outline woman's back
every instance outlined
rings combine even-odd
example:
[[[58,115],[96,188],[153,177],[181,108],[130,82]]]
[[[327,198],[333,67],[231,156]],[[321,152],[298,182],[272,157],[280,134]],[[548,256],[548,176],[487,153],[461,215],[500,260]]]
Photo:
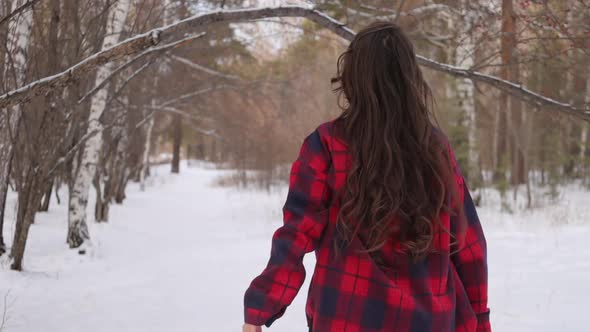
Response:
[[[430,120],[429,90],[420,73],[410,44],[396,27],[387,23],[378,23],[359,33],[339,62],[339,88],[348,102],[339,118],[321,125],[305,139],[291,171],[289,191],[284,208],[284,225],[274,233],[270,262],[261,275],[254,279],[245,296],[245,322],[251,326],[269,325],[282,315],[301,287],[305,276],[302,260],[305,254],[315,250],[316,264],[307,298],[306,314],[310,331],[409,331],[490,331],[487,304],[487,276],[485,239],[468,191],[446,139]]]

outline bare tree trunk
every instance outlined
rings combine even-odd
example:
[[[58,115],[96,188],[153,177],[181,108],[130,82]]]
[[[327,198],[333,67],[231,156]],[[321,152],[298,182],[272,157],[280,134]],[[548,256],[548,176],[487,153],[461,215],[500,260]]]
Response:
[[[7,191],[9,184],[8,185],[9,180],[8,177],[4,179],[0,179],[0,181],[1,181],[5,182],[4,186],[4,191],[0,197],[0,255],[4,254],[6,251],[6,247],[3,235],[3,231],[5,212],[7,195]]]
[[[117,141],[115,154],[113,161],[109,185],[109,197],[114,199],[116,203],[121,204],[125,197],[125,189],[129,175],[129,169],[127,163],[127,153],[129,146],[129,134],[127,130],[127,125],[128,119],[127,114],[127,110],[124,110],[119,123],[115,128],[115,136],[119,137]]]
[[[509,107],[509,102],[508,95],[501,91],[499,97],[498,109],[495,113],[494,124],[494,149],[493,154],[494,182],[505,181],[506,154],[507,144],[506,135],[508,134],[507,129],[507,115]],[[510,31],[513,31],[513,19],[511,15],[512,4],[512,0],[502,0],[502,25],[501,48],[500,52],[503,66],[500,75],[501,79],[508,80],[508,69],[506,63],[510,61],[511,56],[510,43],[511,39],[509,37]]]
[[[130,176],[130,170],[128,165],[127,152],[129,148],[129,139],[126,127],[122,129],[124,132],[117,146],[117,156],[116,158],[119,164],[115,178],[114,177],[115,188],[113,188],[114,195],[114,199],[117,204],[122,204],[122,203],[126,197],[125,192],[126,187]],[[124,124],[127,125],[127,119],[125,119]]]
[[[125,171],[127,168],[125,157],[126,157],[128,138],[127,126],[128,116],[128,100],[127,96],[123,95],[120,97],[123,108],[116,116],[115,123],[111,131],[111,151],[108,152],[104,162],[102,172],[98,172],[94,183],[97,197],[95,209],[95,220],[98,222],[108,222],[109,218],[110,205],[114,198],[122,192],[121,197],[124,197],[124,188],[120,189],[117,187],[126,185],[125,179],[123,179]],[[116,85],[115,91],[119,91],[126,83],[126,79],[120,79]],[[127,77],[132,76],[133,72],[128,68],[123,71],[127,74]]]
[[[58,37],[59,33],[60,11],[60,0],[51,0],[51,17],[48,36],[49,42],[47,72],[48,75],[55,74],[60,68],[58,56],[59,57],[58,47],[59,39]],[[41,202],[38,211],[48,211],[50,202],[53,184],[53,180],[49,180],[47,185]],[[49,112],[54,112],[55,106],[53,94],[49,94],[45,96],[45,103],[49,109]]]
[[[102,134],[103,126],[100,119],[106,107],[109,83],[107,84],[98,91],[92,97],[88,122],[88,127],[86,133],[99,132],[87,140],[83,147],[82,158],[74,182],[69,201],[68,242],[71,248],[76,248],[81,246],[85,241],[89,240],[89,236],[86,224],[87,220],[86,209],[88,202],[89,189],[94,177],[100,151],[102,147]],[[108,15],[108,19],[106,31],[102,46],[103,50],[112,46],[118,42],[120,34],[125,22],[130,5],[130,0],[119,0],[116,4],[110,7]],[[113,69],[113,63],[109,62],[98,69],[95,82],[96,85],[100,84],[109,76]]]
[[[95,222],[104,222],[108,221],[108,216],[109,204],[108,199],[105,198],[107,189],[101,190],[101,185],[103,182],[103,175],[98,171],[94,179],[93,184],[96,190],[95,218]]]
[[[524,183],[524,159],[522,151],[519,147],[518,140],[522,139],[520,130],[522,125],[522,105],[519,99],[514,98],[503,92],[500,105],[502,113],[507,112],[506,120],[509,120],[508,131],[508,146],[510,154],[511,183],[514,185]],[[501,77],[512,82],[519,82],[520,76],[519,72],[518,57],[516,46],[516,17],[513,6],[513,0],[502,0],[502,26],[501,49],[502,68]],[[500,151],[498,151],[498,159],[502,160]],[[501,132],[496,134],[500,136]]]
[[[532,199],[531,186],[529,174],[530,170],[530,144],[532,139],[532,135],[534,122],[534,113],[530,112],[528,115],[524,115],[523,121],[525,130],[524,137],[523,141],[521,143],[523,147],[523,160],[525,176],[526,193],[527,197],[527,201],[526,205],[528,209],[532,208]]]
[[[145,178],[146,180],[149,164],[149,157],[151,145],[153,127],[154,125],[154,116],[153,112],[150,116],[149,122],[146,129],[146,134],[145,143],[143,151],[143,155],[141,169],[139,172],[140,191],[145,191]],[[152,101],[152,106],[155,106],[155,98]]]
[[[42,196],[42,200],[38,211],[41,212],[46,212],[50,209],[49,208],[53,186],[53,180],[51,180],[47,186],[44,195]]]
[[[500,92],[500,96],[497,110],[494,115],[493,153],[493,169],[494,173],[493,176],[495,182],[502,180],[505,176],[506,141],[506,128],[507,126],[506,113],[508,105],[507,97],[504,93]]]
[[[475,90],[473,81],[467,78],[459,78],[457,85],[457,91],[459,106],[463,115],[467,129],[468,157],[467,174],[470,179],[479,179],[481,176],[481,171],[479,165],[479,154],[477,142],[477,138],[475,98]],[[476,13],[468,8],[468,2],[463,0],[461,3],[461,11],[463,19],[460,26],[466,37],[462,41],[457,47],[455,55],[457,65],[466,68],[471,68],[474,64],[474,49],[476,49],[474,42],[473,27]]]
[[[582,124],[583,127],[580,134],[580,145],[579,158],[583,161],[586,154],[588,135],[588,125],[584,123],[585,124]],[[590,82],[586,84],[590,87]]]
[[[26,77],[26,56],[30,38],[33,15],[32,10],[27,10],[10,22],[8,31],[15,33],[8,36],[7,47],[9,53],[5,54],[4,73],[5,82],[11,81],[9,77],[13,78],[13,87],[19,87],[23,85]],[[5,215],[4,211],[9,184],[10,174],[14,152],[13,149],[17,134],[21,116],[22,109],[22,105],[17,105],[8,109],[0,109],[0,247],[4,246],[3,238],[1,234],[3,233],[3,222]],[[15,10],[24,4],[25,0],[14,0],[12,4],[12,10]]]
[[[525,184],[525,176],[524,153],[518,141],[523,139],[522,122],[522,103],[518,98],[509,97],[510,103],[511,123],[510,121],[511,135],[511,151],[512,149],[511,158],[511,181],[513,185]],[[512,72],[514,76],[513,81],[518,81],[519,73],[518,66],[516,63],[516,67]]]
[[[574,72],[574,68],[570,68],[568,72],[568,81],[571,85],[572,97],[570,101],[571,104],[584,103],[590,106],[590,57],[588,57],[586,52],[580,50],[590,50],[590,42],[587,38],[578,40],[576,47],[571,48],[570,52],[575,63],[581,62],[581,70]],[[579,165],[577,172],[577,176],[582,176],[585,182],[587,167],[587,161],[586,156],[588,140],[588,123],[581,123],[579,146],[577,161]],[[580,27],[583,26],[583,22],[590,17],[588,13],[582,13],[578,11],[570,10],[567,14],[567,23],[571,30],[577,34],[580,33]],[[575,4],[576,0],[569,0],[568,8],[573,8]]]
[[[31,166],[26,166],[29,168],[24,175],[26,179],[31,179],[31,181],[24,181],[23,185],[20,189],[18,197],[18,210],[13,242],[10,255],[13,261],[12,260],[11,268],[18,271],[22,270],[22,261],[23,259],[30,226],[33,222],[38,207],[38,203],[41,197],[42,193],[39,189],[42,184],[38,182],[40,178]]]
[[[583,122],[580,137],[580,142],[579,161],[581,165],[583,177],[584,177],[584,182],[587,175],[588,163],[586,156],[587,151],[588,139],[588,124]],[[588,77],[586,81],[586,89],[585,102],[590,104],[590,77]]]
[[[5,56],[6,52],[2,51],[0,54],[0,77],[2,83],[6,81],[5,75],[4,77],[5,71],[5,67],[4,69],[6,59]],[[7,45],[7,34],[8,32],[6,24],[0,24],[0,45]],[[9,9],[9,1],[4,1],[0,3],[0,17],[5,17]],[[5,84],[0,84],[0,91],[5,92]]]
[[[172,129],[173,127],[173,153],[171,167],[171,172],[177,174],[180,172],[180,151],[182,143],[182,116],[179,114],[175,114],[174,117],[173,124]]]
[[[173,143],[173,147],[171,165],[171,172],[177,174],[180,172],[180,152],[182,144],[182,116],[179,114],[175,114],[173,120],[172,129]],[[187,14],[187,10],[185,1],[181,0],[180,3],[179,11],[175,13],[171,0],[166,0],[165,2],[167,9],[167,13],[165,21],[165,24],[169,24],[175,21],[177,16],[180,15],[184,18]]]

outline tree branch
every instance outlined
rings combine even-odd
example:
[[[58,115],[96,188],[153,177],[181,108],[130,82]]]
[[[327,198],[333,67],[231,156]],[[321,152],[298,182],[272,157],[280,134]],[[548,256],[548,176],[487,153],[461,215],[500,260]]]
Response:
[[[137,55],[130,60],[125,63],[111,72],[110,75],[79,99],[78,104],[80,104],[85,100],[93,95],[99,90],[107,84],[111,79],[124,70],[139,60],[146,56],[150,54],[157,53],[163,53],[173,48],[183,45],[187,42],[200,38],[206,34],[204,32],[199,34],[187,37],[175,42],[160,46],[151,48]]]
[[[192,61],[182,57],[174,55],[171,55],[170,58],[176,61],[194,69],[204,72],[210,75],[217,76],[228,79],[233,80],[242,80],[240,77],[228,74],[223,73],[198,64]]]
[[[29,1],[19,7],[0,20],[0,26],[1,26],[9,21],[14,17],[34,6],[36,3],[40,1],[41,0],[29,0]]]
[[[193,16],[167,26],[161,27],[125,40],[84,60],[71,68],[59,74],[41,79],[23,87],[0,96],[0,109],[27,102],[32,98],[46,93],[52,89],[65,87],[77,81],[81,75],[89,72],[99,66],[145,50],[158,44],[163,40],[170,41],[181,32],[189,30],[194,30],[215,22],[238,21],[246,21],[272,17],[302,17],[314,22],[347,40],[352,40],[356,34],[352,30],[328,15],[317,10],[299,6],[284,6],[280,7],[272,7],[230,10],[220,10]],[[493,76],[446,64],[440,63],[422,56],[417,55],[419,65],[457,77],[468,78],[476,82],[485,83],[523,100],[541,109],[550,110],[579,117],[590,122],[590,106],[580,107],[557,101],[534,92],[520,85]]]

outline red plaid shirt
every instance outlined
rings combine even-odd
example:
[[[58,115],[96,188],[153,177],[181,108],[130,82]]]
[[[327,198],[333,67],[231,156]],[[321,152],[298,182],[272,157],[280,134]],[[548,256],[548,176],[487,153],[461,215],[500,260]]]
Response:
[[[315,251],[316,263],[307,298],[306,315],[311,332],[342,332],[388,331],[403,332],[491,331],[487,303],[487,278],[486,241],[471,198],[454,158],[452,157],[456,181],[459,188],[458,203],[463,204],[468,227],[462,234],[459,249],[452,244],[450,236],[440,229],[435,232],[434,245],[436,251],[417,264],[395,249],[400,245],[392,242],[381,248],[380,255],[388,261],[388,269],[380,268],[368,254],[358,252],[362,247],[360,240],[355,240],[341,255],[339,259],[334,259],[333,242],[339,203],[331,197],[345,185],[347,167],[351,159],[343,142],[333,136],[333,121],[321,125],[305,139],[297,159],[292,166],[289,191],[284,208],[284,225],[274,233],[270,259],[263,273],[254,279],[245,294],[245,323],[269,326],[285,312],[303,284],[305,271],[302,261],[304,254]],[[441,211],[441,225],[455,233],[456,217]]]

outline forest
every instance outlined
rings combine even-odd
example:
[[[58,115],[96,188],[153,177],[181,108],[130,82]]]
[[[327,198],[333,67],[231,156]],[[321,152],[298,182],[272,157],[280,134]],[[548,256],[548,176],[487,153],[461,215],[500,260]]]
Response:
[[[436,120],[448,136],[477,203],[501,214],[534,213],[557,205],[569,191],[590,198],[590,155],[588,137],[590,114],[590,2],[583,0],[205,0],[2,0],[0,7],[0,252],[3,270],[27,271],[27,248],[40,238],[28,236],[47,214],[59,223],[62,246],[82,257],[95,249],[93,229],[97,223],[109,229],[113,209],[126,206],[131,194],[159,190],[153,183],[165,172],[181,178],[195,161],[220,171],[214,186],[233,191],[271,192],[288,184],[289,168],[305,136],[323,122],[336,117],[341,112],[331,79],[336,73],[336,60],[359,29],[374,21],[392,21],[409,35],[436,100]],[[60,214],[50,214],[56,205]]]

